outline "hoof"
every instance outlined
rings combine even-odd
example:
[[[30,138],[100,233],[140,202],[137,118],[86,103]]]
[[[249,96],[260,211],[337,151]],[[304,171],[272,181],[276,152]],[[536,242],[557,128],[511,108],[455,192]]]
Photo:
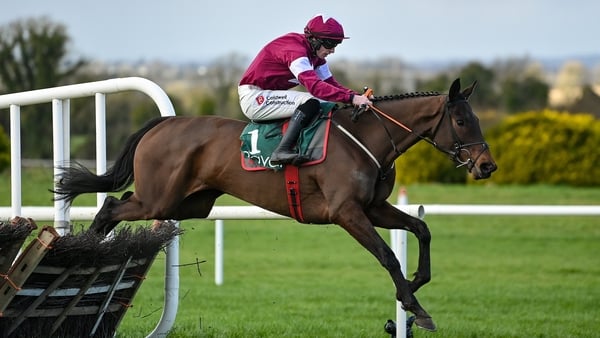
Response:
[[[414,324],[418,327],[425,330],[433,332],[436,331],[436,326],[431,317],[417,317],[415,320]]]

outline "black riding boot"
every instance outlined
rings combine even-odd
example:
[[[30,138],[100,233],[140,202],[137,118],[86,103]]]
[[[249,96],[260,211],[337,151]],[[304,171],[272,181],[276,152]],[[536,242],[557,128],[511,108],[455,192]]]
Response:
[[[303,111],[296,110],[290,121],[287,129],[284,134],[280,143],[274,151],[271,156],[270,162],[277,165],[282,164],[288,164],[293,162],[299,155],[293,148],[303,127],[303,122],[306,117]]]
[[[292,163],[296,165],[306,161],[309,159],[301,157],[293,148],[296,143],[300,134],[301,130],[307,126],[320,109],[320,105],[318,101],[314,99],[310,99],[305,103],[299,106],[292,116],[287,129],[282,138],[279,145],[273,152],[271,156],[270,162],[277,165],[282,164],[287,164]]]

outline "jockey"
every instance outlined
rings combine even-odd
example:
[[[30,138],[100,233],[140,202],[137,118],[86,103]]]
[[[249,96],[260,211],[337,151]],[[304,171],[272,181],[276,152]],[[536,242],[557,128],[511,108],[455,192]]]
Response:
[[[320,111],[320,101],[351,103],[358,106],[371,104],[369,98],[339,84],[334,78],[325,59],[328,55],[334,53],[336,46],[346,39],[343,28],[334,18],[319,14],[308,21],[303,33],[289,33],[273,40],[263,47],[241,78],[238,89],[240,105],[245,116],[254,121],[264,121],[291,117],[289,125],[280,143],[273,153],[270,161],[274,164],[299,164],[306,160],[293,150],[300,133]],[[297,85],[302,85],[307,91],[290,90]]]

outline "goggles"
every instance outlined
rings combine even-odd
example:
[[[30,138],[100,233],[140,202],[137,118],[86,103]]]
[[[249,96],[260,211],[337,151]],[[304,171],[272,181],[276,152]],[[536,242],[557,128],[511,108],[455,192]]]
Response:
[[[342,42],[340,40],[328,39],[319,39],[320,42],[323,47],[327,49],[332,49],[334,48]]]

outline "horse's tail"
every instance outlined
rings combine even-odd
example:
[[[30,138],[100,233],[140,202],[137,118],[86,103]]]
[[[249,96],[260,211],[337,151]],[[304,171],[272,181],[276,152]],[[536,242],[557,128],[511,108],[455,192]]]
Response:
[[[125,145],[117,157],[114,165],[107,170],[106,173],[99,175],[93,173],[83,165],[75,161],[70,162],[69,165],[58,167],[63,171],[56,183],[55,190],[50,190],[57,194],[55,200],[64,200],[69,204],[79,195],[84,193],[101,192],[115,192],[123,190],[134,181],[133,166],[133,161],[136,148],[143,136],[150,130],[169,117],[158,117],[149,121],[139,130],[130,136],[126,141]]]

